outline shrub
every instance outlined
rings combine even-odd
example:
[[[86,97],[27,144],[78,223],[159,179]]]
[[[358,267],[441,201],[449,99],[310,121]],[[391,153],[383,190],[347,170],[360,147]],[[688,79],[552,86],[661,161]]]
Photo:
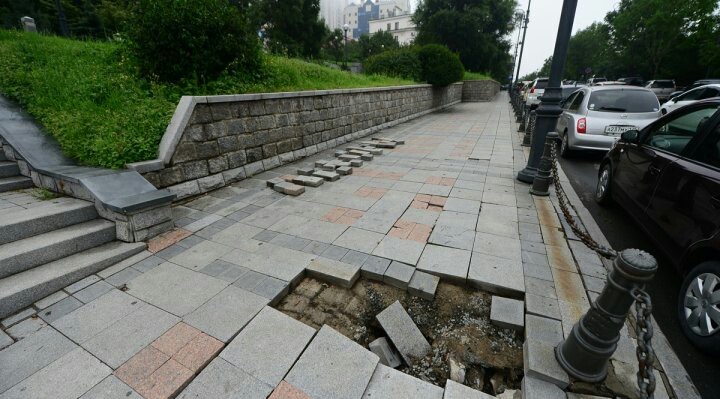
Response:
[[[408,47],[400,49],[387,51],[370,57],[364,61],[364,69],[367,74],[377,74],[417,81],[421,80],[421,65],[417,50],[413,48]]]
[[[241,71],[257,68],[260,62],[259,40],[247,20],[236,7],[227,0],[138,0],[133,10],[127,30],[130,48],[142,73],[155,77],[163,81],[178,81],[185,78],[192,78],[202,81],[206,81],[218,76],[231,65]]]
[[[421,75],[421,79],[432,85],[439,86],[446,86],[450,84],[461,80],[464,75],[464,68],[458,56],[450,51],[448,48],[442,45],[431,44],[422,47],[419,51],[419,58],[422,68]]]

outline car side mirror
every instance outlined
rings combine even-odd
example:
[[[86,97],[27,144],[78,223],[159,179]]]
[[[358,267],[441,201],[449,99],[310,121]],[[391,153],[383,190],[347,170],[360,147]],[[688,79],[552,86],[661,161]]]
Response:
[[[637,130],[629,130],[622,133],[620,139],[621,141],[629,143],[637,143],[639,139],[639,131]]]

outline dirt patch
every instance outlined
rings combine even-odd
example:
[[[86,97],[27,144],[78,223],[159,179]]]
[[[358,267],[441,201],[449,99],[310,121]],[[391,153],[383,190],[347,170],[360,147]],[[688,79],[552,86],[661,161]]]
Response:
[[[431,345],[433,350],[430,354],[410,367],[403,365],[399,370],[439,386],[444,386],[446,380],[450,378],[450,359],[466,369],[465,385],[492,394],[498,394],[507,389],[519,389],[522,376],[522,334],[492,325],[489,319],[491,296],[484,292],[444,283],[439,285],[434,302],[409,295],[406,291],[370,280],[361,280],[350,290],[327,284],[311,278],[305,278],[276,308],[318,330],[325,323],[366,348],[369,343],[385,334],[374,317],[396,300],[400,301]]]

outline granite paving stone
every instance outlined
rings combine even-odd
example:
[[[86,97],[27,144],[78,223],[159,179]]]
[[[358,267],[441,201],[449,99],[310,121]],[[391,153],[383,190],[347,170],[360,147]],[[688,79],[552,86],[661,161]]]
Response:
[[[563,390],[569,385],[569,377],[557,361],[555,357],[554,345],[548,344],[542,341],[532,340],[526,340],[523,346],[523,362],[525,375],[555,384]]]
[[[494,397],[483,392],[478,391],[449,379],[446,381],[444,394],[443,399],[491,399]]]
[[[476,232],[473,251],[482,253],[498,257],[516,260],[521,258],[521,245],[520,240],[481,232]]]
[[[522,330],[524,327],[524,301],[497,296],[492,296],[490,318],[491,322],[499,327],[517,330]]]
[[[8,334],[16,340],[21,340],[48,325],[45,321],[38,317],[31,317],[18,323],[7,329],[7,334],[0,332],[0,348],[7,346],[13,342],[7,335]]]
[[[188,249],[183,247],[176,244],[174,244],[156,253],[156,256],[162,259],[167,260],[172,258],[178,255],[187,250]]]
[[[69,293],[72,294],[100,280],[100,278],[96,275],[91,275],[64,288],[64,290]]]
[[[231,251],[232,247],[215,242],[206,240],[189,248],[180,255],[173,257],[170,261],[178,265],[186,267],[192,270],[199,270]]]
[[[396,370],[380,363],[376,368],[362,398],[382,398],[405,399],[442,399],[444,390],[437,386]]]
[[[224,257],[223,260],[237,264],[250,270],[288,282],[294,282],[302,276],[306,268],[313,256],[303,252],[287,249],[269,244],[266,244],[260,247],[264,249],[270,246],[274,248],[268,252],[247,253],[239,250],[235,250]],[[283,252],[276,254],[268,253],[279,248],[290,252],[292,255],[284,256],[279,255]],[[243,278],[250,278],[246,273]]]
[[[115,288],[103,279],[73,294],[74,297],[84,303],[88,303],[108,292]],[[119,282],[122,280],[128,281],[133,278],[142,274],[133,269],[125,269],[130,270],[129,274],[124,271],[119,273],[125,273],[120,278],[114,279],[113,282]],[[117,286],[121,287],[124,283]],[[114,275],[110,277],[116,276]]]
[[[113,375],[110,375],[104,379],[87,392],[80,397],[80,399],[95,399],[118,398],[139,399],[143,399],[140,395],[126,384]]]
[[[307,239],[317,241],[328,243],[333,243],[347,228],[347,226],[334,223],[317,220],[311,220],[300,226],[290,229],[286,233]]]
[[[78,347],[74,343],[50,326],[43,328],[35,333],[1,351],[0,352],[0,392],[4,392]]]
[[[371,256],[366,253],[360,252],[353,250],[349,250],[340,260],[345,263],[351,264],[353,265],[362,266],[369,256]]]
[[[315,241],[311,241],[301,250],[304,252],[310,253],[312,254],[319,255],[331,244]]]
[[[298,388],[314,399],[356,399],[361,397],[367,386],[379,361],[377,356],[328,326],[324,325],[286,376],[285,380]],[[338,381],[342,381],[343,390],[338,390]]]
[[[464,213],[475,214],[479,214],[481,206],[481,202],[479,201],[457,198],[448,198],[444,206],[444,210]]]
[[[268,303],[269,299],[257,295],[235,286],[231,285],[203,304],[193,312],[183,318],[184,322],[207,333],[223,342],[227,342],[239,331]]]
[[[470,284],[497,294],[516,296],[522,296],[525,291],[525,286],[522,266],[521,262],[473,252],[468,273],[468,281]]]
[[[409,293],[427,300],[433,300],[434,298],[437,287],[440,281],[440,278],[434,275],[422,272],[423,271],[415,270],[407,288]]]
[[[544,296],[550,298],[557,299],[555,288],[553,281],[538,279],[533,277],[525,276],[525,280],[526,292],[541,296]]]
[[[38,314],[45,322],[50,323],[58,319],[80,307],[84,304],[72,296],[70,296],[42,310]]]
[[[281,381],[280,383],[274,390],[268,399],[312,399],[302,391],[298,388],[290,384],[285,381]]]
[[[376,317],[377,320],[407,364],[412,365],[416,360],[424,357],[427,353],[431,351],[431,347],[427,341],[398,300],[380,312]]]
[[[413,265],[417,263],[423,251],[425,244],[412,240],[407,240],[391,236],[385,236],[377,247],[372,252],[372,254],[378,256]]]
[[[279,234],[271,240],[270,239],[270,243],[281,246],[287,248],[297,250],[299,251],[306,247],[311,241],[311,240],[284,234]]]
[[[467,278],[471,255],[471,251],[434,245],[427,245],[417,265],[417,269],[453,281],[464,284]]]
[[[561,319],[558,301],[555,299],[541,296],[526,292],[525,301],[527,313],[559,320]]]
[[[380,365],[381,364],[389,367],[396,368],[402,364],[402,359],[401,361],[400,355],[390,344],[386,337],[380,337],[369,343],[368,348],[369,346],[370,351],[376,354],[379,358]]]
[[[475,238],[475,231],[477,216],[457,212],[443,211],[440,215],[430,236],[429,242],[433,244],[468,250],[472,250]]]
[[[131,281],[127,285],[127,293],[178,316],[183,316],[195,310],[226,287],[229,283],[225,281],[196,272],[187,269],[168,262],[163,264]]]
[[[321,280],[347,288],[351,288],[360,276],[360,266],[346,263],[322,257],[318,257],[310,262],[307,268],[307,273],[311,276]]]
[[[4,399],[19,398],[78,398],[106,377],[111,374],[112,370],[81,348],[76,348],[61,357],[0,395]]]
[[[393,261],[388,267],[383,277],[383,281],[387,284],[403,289],[407,289],[410,281],[416,269],[412,266],[397,261]]]
[[[277,385],[292,366],[315,334],[314,329],[276,310],[266,306],[257,315],[227,346],[221,353],[220,357],[252,376],[272,386]]]
[[[49,306],[54,304],[68,296],[67,292],[62,291],[58,291],[34,303],[35,307],[41,310],[46,308]]]
[[[202,273],[210,276],[217,277],[222,273],[226,271],[230,268],[239,267],[231,263],[221,260],[216,260],[198,271]]]
[[[165,260],[157,256],[153,255],[133,265],[131,267],[143,273],[144,273],[156,267],[165,262]]]
[[[334,245],[330,245],[319,255],[323,257],[334,260],[340,260],[348,253],[348,249],[338,246]]]
[[[255,378],[224,360],[220,357],[216,357],[177,397],[181,399],[229,398],[258,399],[265,399],[272,392],[273,387]]]
[[[30,308],[26,308],[21,311],[14,314],[2,320],[0,324],[4,327],[9,327],[29,317],[30,317],[36,313],[34,309]]]
[[[346,248],[365,253],[371,253],[377,247],[384,237],[384,234],[361,229],[354,227],[350,227],[337,238],[333,243],[334,245]]]
[[[523,399],[551,399],[562,398],[566,393],[556,385],[552,383],[531,376],[525,375],[521,383],[522,395]]]
[[[290,287],[287,282],[271,277],[267,276],[257,284],[251,292],[269,300],[269,304],[273,306],[279,302],[289,291]]]
[[[555,346],[563,340],[563,332],[561,322],[558,320],[542,317],[530,314],[525,314],[525,339],[538,341]]]
[[[371,255],[365,260],[362,266],[361,271],[362,276],[370,279],[382,281],[387,270],[392,260]]]
[[[15,342],[12,337],[1,330],[0,331],[0,350],[1,350],[11,345]],[[19,323],[18,325],[22,324],[23,323]],[[7,332],[10,333],[10,331]]]
[[[529,263],[523,262],[523,270],[526,277],[531,277],[544,280],[553,281],[552,273],[549,265],[539,265],[535,263]]]

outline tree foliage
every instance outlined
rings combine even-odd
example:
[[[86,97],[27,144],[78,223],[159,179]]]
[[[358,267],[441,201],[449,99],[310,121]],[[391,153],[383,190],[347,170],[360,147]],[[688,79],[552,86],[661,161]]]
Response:
[[[334,61],[339,63],[342,60],[344,52],[344,32],[340,29],[336,29],[329,32],[325,40],[324,47],[327,53]]]
[[[512,31],[517,3],[515,0],[422,0],[413,17],[419,31],[416,41],[419,44],[437,43],[446,45],[452,52],[458,53],[462,62],[467,69],[475,71],[489,71],[494,78],[504,81],[510,68],[510,43],[507,35]]]
[[[293,57],[299,56],[313,58],[318,56],[322,46],[323,40],[327,35],[327,29],[323,20],[319,19],[319,0],[262,0],[256,5],[261,24],[266,27],[265,30],[270,50],[275,53],[282,54]]]
[[[421,80],[436,86],[446,86],[452,83],[462,80],[465,71],[458,55],[450,51],[446,46],[434,44],[430,44],[422,47],[419,51],[419,57],[421,68]]]
[[[398,42],[390,32],[386,31],[379,31],[369,35],[362,35],[358,40],[361,50],[361,56],[364,60],[371,56],[379,54],[385,51],[396,49],[400,47]]]
[[[387,51],[367,58],[363,64],[365,74],[377,74],[394,77],[398,77],[419,82],[422,78],[422,67],[419,56],[419,49],[415,47],[403,47],[403,48]]]

